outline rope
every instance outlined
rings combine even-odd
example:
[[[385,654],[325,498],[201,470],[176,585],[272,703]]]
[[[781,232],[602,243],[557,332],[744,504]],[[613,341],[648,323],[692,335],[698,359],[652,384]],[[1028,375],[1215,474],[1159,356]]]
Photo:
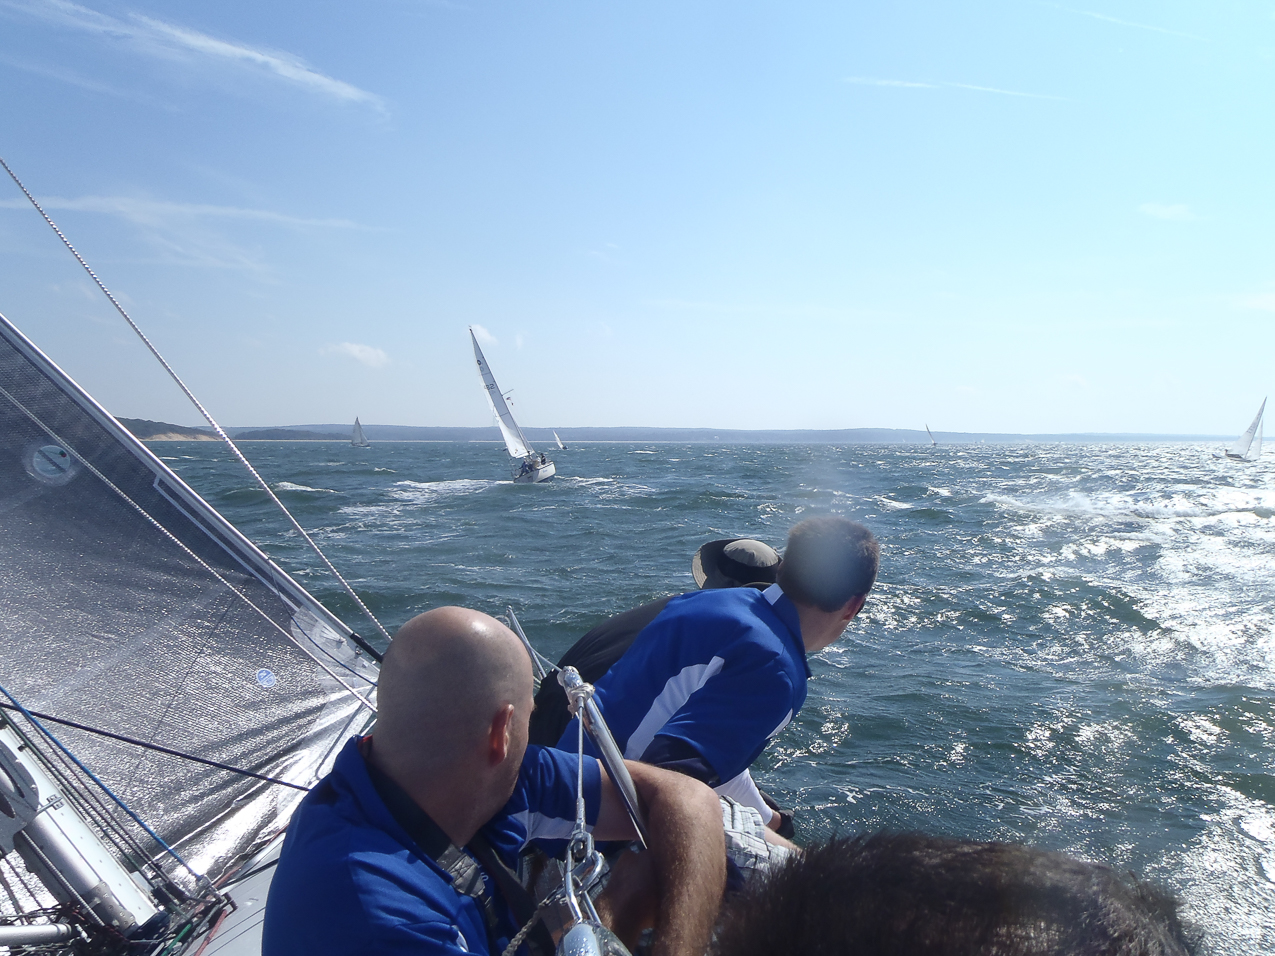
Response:
[[[538,906],[529,920],[510,941],[501,956],[513,956],[536,924],[546,906],[547,901],[542,901]]]
[[[200,402],[92,269],[4,160],[0,156],[0,164],[71,253],[185,395],[280,510],[358,606],[386,639],[391,640],[390,634],[273,491],[210,413]]]
[[[310,789],[304,786],[245,769],[197,756],[98,728],[35,711],[28,712],[39,719],[161,753],[244,776],[306,792]],[[12,705],[0,703],[0,709],[22,712],[18,708]]]
[[[85,765],[54,735],[35,718],[4,686],[0,684],[0,693],[9,700],[20,713],[77,766],[79,770],[101,789],[109,797],[162,848],[193,876],[200,885],[208,883],[207,878],[196,871],[170,846],[152,828]],[[222,895],[208,884],[209,888],[219,897]]]

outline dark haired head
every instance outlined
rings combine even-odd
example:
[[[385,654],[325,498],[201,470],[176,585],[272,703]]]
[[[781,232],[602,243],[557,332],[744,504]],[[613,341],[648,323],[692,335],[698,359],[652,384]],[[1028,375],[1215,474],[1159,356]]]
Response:
[[[825,612],[836,611],[853,598],[867,595],[874,583],[879,567],[879,545],[872,532],[862,525],[840,517],[826,516],[807,519],[791,528],[778,576],[778,582],[787,596],[798,603],[814,606]]]
[[[1147,885],[1122,878],[1106,866],[1085,863],[1065,855],[1013,844],[960,841],[917,834],[877,834],[833,839],[793,857],[779,869],[749,885],[724,908],[714,956],[1187,956],[1192,952],[1172,899]]]

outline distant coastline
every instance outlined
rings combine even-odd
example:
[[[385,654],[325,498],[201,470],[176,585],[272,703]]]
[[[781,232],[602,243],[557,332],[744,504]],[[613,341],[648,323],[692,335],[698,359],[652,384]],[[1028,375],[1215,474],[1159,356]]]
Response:
[[[737,430],[733,429],[633,427],[559,427],[522,429],[529,440],[551,450],[556,432],[568,446],[573,442],[660,442],[719,444],[930,444],[925,430],[868,428],[824,430],[800,429]],[[1228,441],[1232,436],[1193,434],[1097,433],[1051,433],[1047,434],[946,432],[935,429],[934,436],[940,444],[1057,442],[1076,443],[1114,443],[1204,441]],[[500,434],[496,426],[476,427],[419,426],[363,424],[364,433],[371,442],[501,442]],[[227,433],[237,441],[351,441],[351,424],[310,424],[285,426],[226,428]],[[216,441],[218,437],[210,430],[147,420],[120,418],[121,423],[143,441]]]

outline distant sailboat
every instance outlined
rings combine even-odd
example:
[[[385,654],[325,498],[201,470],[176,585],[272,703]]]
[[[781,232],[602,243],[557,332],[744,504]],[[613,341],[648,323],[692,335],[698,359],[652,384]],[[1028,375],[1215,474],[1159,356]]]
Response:
[[[1254,419],[1248,428],[1227,448],[1222,452],[1214,452],[1215,457],[1249,461],[1256,461],[1262,455],[1262,438],[1264,410],[1267,399],[1264,399]]]
[[[927,424],[925,426],[927,433],[931,440],[932,446],[937,446],[937,442],[934,437]]]
[[[366,439],[358,417],[356,417],[353,428],[351,443],[353,447],[362,448],[367,448],[372,444]]]
[[[565,446],[561,439],[555,431],[553,431],[554,438],[558,446],[559,450],[565,450]]]
[[[542,453],[537,453],[526,439],[513,417],[504,396],[499,389],[471,328],[471,339],[481,381],[511,458],[521,460],[515,468],[513,478],[517,483],[531,483],[543,481],[554,476],[556,469],[554,463]]]

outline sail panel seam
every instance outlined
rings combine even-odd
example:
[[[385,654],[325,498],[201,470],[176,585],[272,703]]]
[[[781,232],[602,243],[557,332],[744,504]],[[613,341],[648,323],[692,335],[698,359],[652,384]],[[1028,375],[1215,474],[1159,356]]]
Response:
[[[377,712],[376,707],[319,659],[292,634],[282,626],[212,567],[107,477],[6,389],[0,385],[0,393],[39,427],[77,459],[88,470],[179,548],[283,635],[305,655],[373,713]]]

